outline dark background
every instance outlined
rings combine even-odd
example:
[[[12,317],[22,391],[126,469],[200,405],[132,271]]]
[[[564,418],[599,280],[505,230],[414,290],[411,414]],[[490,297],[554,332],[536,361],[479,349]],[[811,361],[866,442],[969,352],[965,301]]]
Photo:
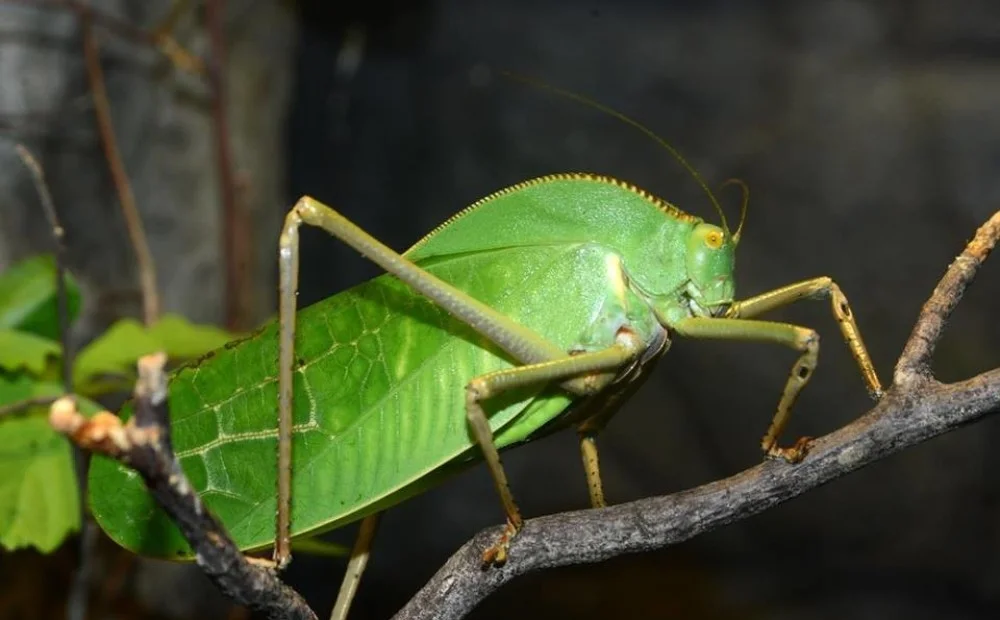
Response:
[[[713,185],[736,175],[752,189],[749,215],[738,257],[738,291],[743,297],[810,276],[831,275],[847,293],[881,378],[886,383],[920,306],[950,261],[1000,201],[1000,5],[986,0],[942,1],[604,2],[460,2],[302,3],[231,2],[229,21],[234,157],[249,186],[254,251],[254,317],[273,314],[276,238],[283,212],[303,193],[330,203],[386,243],[401,250],[461,207],[506,185],[550,172],[591,171],[621,177],[713,222],[716,216],[693,180],[656,143],[600,112],[500,77],[503,68],[576,91],[631,115],[671,141]],[[999,567],[997,421],[989,420],[929,442],[760,515],[665,551],[523,578],[486,601],[472,618],[986,618],[997,614]],[[95,293],[79,338],[118,315],[137,312],[134,267],[92,126],[72,16],[11,11],[0,4],[0,79],[0,113],[14,119],[0,137],[0,263],[46,248],[42,216],[11,153],[15,139],[41,151],[82,277]],[[608,498],[612,503],[676,491],[737,472],[760,461],[759,446],[795,354],[766,345],[676,341],[648,384],[611,424],[599,442]],[[156,57],[107,38],[105,53],[116,120],[160,271],[165,304],[199,320],[222,320],[219,230],[209,126],[198,81],[166,71]],[[471,534],[503,518],[485,468],[479,467],[387,513],[352,618],[389,618]],[[823,340],[820,367],[799,401],[787,436],[824,434],[862,414],[870,403],[825,302],[778,311],[773,317],[817,328]],[[588,500],[574,434],[564,433],[504,454],[514,492],[527,516],[585,507]],[[954,316],[936,357],[935,370],[943,381],[963,378],[999,364],[1000,267],[988,264]],[[379,272],[331,237],[305,232],[301,302],[316,301]],[[142,563],[133,575],[135,596],[162,615],[194,615],[203,601],[174,569]],[[288,580],[326,614],[338,587],[343,563],[299,556],[288,573]],[[104,2],[106,8],[147,25],[164,12],[166,3]],[[738,217],[739,194],[731,189],[721,195],[731,221]],[[54,108],[64,113],[28,123],[16,114]],[[197,14],[185,30],[192,49],[202,49]],[[353,527],[332,537],[349,542]]]

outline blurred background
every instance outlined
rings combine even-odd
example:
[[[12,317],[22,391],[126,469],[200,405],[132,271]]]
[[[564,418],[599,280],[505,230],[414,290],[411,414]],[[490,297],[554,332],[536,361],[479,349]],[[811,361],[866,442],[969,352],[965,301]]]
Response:
[[[211,15],[202,2],[95,0],[92,6],[147,33],[168,22],[178,43],[210,61],[207,74],[182,70],[148,42],[95,24],[118,143],[150,241],[165,309],[204,322],[247,329],[274,315],[277,238],[284,212],[303,193],[329,203],[394,248],[402,250],[458,209],[506,185],[556,171],[593,171],[626,179],[712,222],[717,218],[691,178],[658,145],[611,117],[499,76],[506,69],[570,89],[631,115],[671,141],[713,185],[735,175],[751,186],[750,210],[738,258],[738,291],[743,297],[810,276],[832,275],[845,291],[884,383],[918,312],[947,265],[1000,202],[1000,4],[989,0],[581,1],[556,0],[361,2],[234,0],[222,3],[225,64],[213,64]],[[481,605],[470,618],[994,618],[1000,599],[1000,453],[995,448],[1000,421],[990,419],[899,454],[758,516],[662,551],[518,579]],[[140,315],[136,263],[98,136],[80,45],[80,19],[71,2],[0,2],[0,267],[52,247],[28,174],[12,149],[20,141],[40,157],[67,235],[71,268],[85,287],[85,313],[73,337],[81,344],[121,316]],[[608,500],[614,503],[681,490],[752,467],[794,354],[771,346],[676,341],[653,377],[599,440]],[[351,618],[389,618],[473,533],[502,519],[488,473],[480,466],[386,514]],[[193,568],[135,560],[106,543],[92,578],[94,618],[239,618]],[[775,312],[775,317],[816,328],[824,341],[819,369],[800,399],[787,437],[825,434],[868,409],[864,386],[824,302]],[[505,454],[505,464],[521,508],[529,516],[585,507],[588,500],[574,433],[566,432]],[[936,356],[935,370],[941,380],[959,380],[1000,364],[1000,266],[988,263],[954,316]],[[54,556],[0,553],[0,615],[6,618],[61,617],[77,549],[71,540]],[[313,230],[305,231],[300,303],[310,303],[378,274],[378,270],[333,239]],[[333,603],[344,563],[298,555],[286,577],[323,616]],[[223,102],[231,179],[217,159],[219,115],[212,103]],[[730,219],[738,217],[739,193],[722,194]],[[222,91],[212,91],[212,68],[220,67]],[[354,527],[330,536],[349,543]]]

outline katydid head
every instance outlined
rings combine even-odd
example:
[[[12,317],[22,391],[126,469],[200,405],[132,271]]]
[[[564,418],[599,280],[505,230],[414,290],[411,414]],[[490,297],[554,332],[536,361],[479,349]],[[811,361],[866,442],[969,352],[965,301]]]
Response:
[[[504,76],[565,97],[607,114],[635,128],[667,150],[688,173],[703,191],[720,218],[719,226],[700,221],[690,232],[685,251],[687,278],[679,300],[675,292],[667,294],[651,294],[654,310],[662,324],[667,325],[684,315],[719,316],[724,315],[734,301],[734,253],[740,239],[746,216],[749,193],[747,185],[739,179],[729,179],[722,185],[737,184],[743,189],[743,200],[739,224],[735,232],[730,228],[721,205],[705,180],[674,146],[641,123],[618,111],[579,94],[503,70]]]
[[[725,313],[733,301],[735,293],[734,272],[735,249],[737,240],[735,235],[730,235],[726,229],[707,223],[699,223],[692,230],[686,242],[686,264],[688,283],[684,291],[691,312],[697,316],[719,316]]]
[[[702,222],[693,228],[687,240],[686,249],[686,264],[688,283],[684,291],[690,311],[697,316],[723,316],[735,299],[735,253],[745,221],[750,190],[742,180],[729,179],[722,185],[739,184],[743,193],[740,221],[735,232],[730,231],[724,213],[713,195],[708,192],[720,215],[721,227]]]

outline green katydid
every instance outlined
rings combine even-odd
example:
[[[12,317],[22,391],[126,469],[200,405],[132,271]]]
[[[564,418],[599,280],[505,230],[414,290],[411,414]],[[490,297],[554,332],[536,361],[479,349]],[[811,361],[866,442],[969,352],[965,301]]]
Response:
[[[743,300],[735,299],[734,256],[745,218],[746,198],[739,226],[733,232],[706,183],[681,159],[719,210],[720,226],[712,225],[628,183],[594,174],[555,174],[528,181],[494,193],[456,214],[400,256],[329,207],[305,196],[288,213],[280,240],[280,320],[173,374],[170,387],[174,447],[190,480],[244,551],[273,547],[279,567],[290,559],[290,538],[310,536],[367,517],[429,488],[454,472],[485,459],[508,519],[503,536],[483,554],[485,563],[501,563],[522,522],[497,452],[564,427],[577,428],[592,506],[605,505],[594,437],[669,346],[670,336],[772,342],[799,352],[761,446],[768,456],[797,461],[805,454],[806,442],[780,448],[777,441],[795,400],[816,367],[819,344],[813,329],[753,318],[772,309],[806,298],[830,298],[833,314],[874,398],[882,389],[843,292],[829,276],[809,279]],[[128,468],[98,458],[90,469],[91,506],[98,523],[120,544],[145,556],[189,559],[190,548]],[[298,232],[302,224],[320,227],[380,265],[388,273],[297,312]],[[278,429],[274,427],[274,402],[278,402]],[[274,456],[278,450],[276,499]]]

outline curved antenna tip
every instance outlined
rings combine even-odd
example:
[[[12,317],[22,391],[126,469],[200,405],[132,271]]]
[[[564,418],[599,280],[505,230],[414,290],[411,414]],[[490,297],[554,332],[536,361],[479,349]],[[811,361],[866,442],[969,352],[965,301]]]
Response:
[[[743,197],[742,199],[740,219],[736,232],[731,235],[734,244],[738,244],[746,218],[750,193],[748,185],[742,180],[737,178],[729,178],[721,184],[720,189],[732,184],[739,185],[741,189]]]

